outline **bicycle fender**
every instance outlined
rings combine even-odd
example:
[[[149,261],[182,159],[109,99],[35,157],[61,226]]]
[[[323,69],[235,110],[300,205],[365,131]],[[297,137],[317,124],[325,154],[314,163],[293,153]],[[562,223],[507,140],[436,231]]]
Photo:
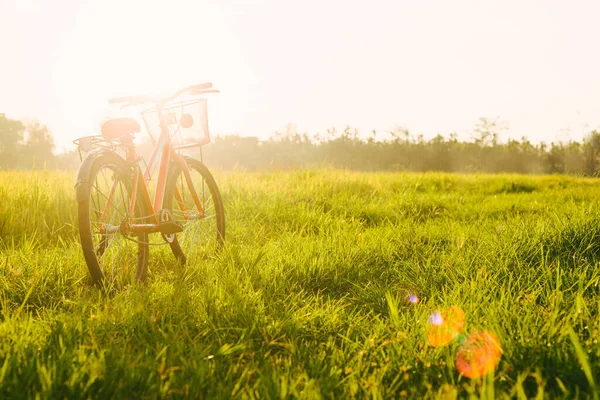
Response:
[[[79,202],[85,200],[88,196],[91,190],[89,179],[92,166],[97,159],[103,156],[108,153],[112,153],[111,151],[103,149],[99,149],[89,153],[83,160],[79,168],[76,180],[75,189],[75,193],[76,201]]]
[[[187,163],[187,160],[191,158],[190,157],[184,156],[177,153],[173,153],[172,155],[172,159],[176,165],[177,164],[179,167],[180,168],[184,168]]]

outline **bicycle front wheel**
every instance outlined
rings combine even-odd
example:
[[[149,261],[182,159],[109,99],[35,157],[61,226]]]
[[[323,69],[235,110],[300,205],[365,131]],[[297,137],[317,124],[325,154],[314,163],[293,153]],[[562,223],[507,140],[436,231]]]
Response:
[[[189,185],[184,172],[175,162],[166,185],[164,207],[170,211],[174,219],[183,227],[183,231],[176,234],[163,235],[164,239],[169,243],[173,253],[180,262],[185,263],[191,259],[201,258],[216,252],[222,247],[225,236],[225,219],[224,208],[220,193],[214,178],[206,166],[197,160],[185,157],[190,174],[192,185]],[[194,197],[192,191],[196,194],[198,202]]]
[[[134,280],[143,281],[146,275],[149,255],[147,234],[129,236],[124,228],[126,223],[132,221],[129,210],[132,190],[130,169],[121,157],[113,153],[105,153],[94,159],[87,180],[89,186],[85,197],[78,202],[78,220],[81,243],[85,259],[94,284],[104,283],[112,287],[121,287]],[[135,207],[134,218],[146,216],[144,205],[139,196]]]

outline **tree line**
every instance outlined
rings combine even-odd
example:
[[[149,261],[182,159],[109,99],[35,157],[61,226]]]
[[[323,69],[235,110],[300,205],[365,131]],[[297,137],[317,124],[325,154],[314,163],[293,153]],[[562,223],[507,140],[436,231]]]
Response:
[[[426,139],[421,135],[415,136],[405,129],[399,129],[389,132],[391,139],[379,140],[374,130],[368,138],[361,138],[357,131],[348,127],[341,131],[330,129],[323,135],[310,136],[297,133],[290,129],[283,133],[277,133],[265,142],[253,137],[244,137],[237,135],[215,138],[212,145],[204,151],[205,160],[210,165],[225,169],[238,168],[249,170],[290,169],[318,165],[329,165],[339,168],[368,171],[409,171],[424,172],[428,171],[476,173],[569,174],[594,176],[600,173],[600,132],[593,130],[580,142],[571,140],[567,142],[560,141],[533,143],[524,137],[519,140],[511,139],[503,143],[499,139],[500,133],[507,128],[502,121],[481,118],[475,126],[473,139],[469,141],[459,140],[457,134],[439,135],[431,139]]]
[[[57,160],[53,153],[54,147],[54,140],[52,134],[46,126],[34,121],[27,124],[21,121],[8,119],[4,114],[0,114],[0,169],[11,169],[44,167],[46,165],[55,165]]]
[[[388,133],[388,138],[380,139],[374,130],[368,138],[361,137],[358,131],[349,127],[342,130],[330,129],[324,134],[309,135],[297,133],[290,125],[284,132],[277,132],[267,140],[237,135],[230,135],[213,137],[212,143],[203,149],[203,159],[209,166],[223,169],[266,170],[292,169],[324,165],[353,170],[372,171],[424,171],[541,174],[570,174],[596,176],[600,171],[600,132],[593,130],[581,141],[531,143],[525,136],[519,140],[500,141],[499,136],[508,126],[497,119],[481,118],[474,127],[472,141],[459,140],[456,134],[425,139],[422,135],[412,135],[408,130],[400,128]],[[80,162],[77,150],[55,155],[53,136],[46,126],[37,122],[25,123],[21,121],[11,120],[0,114],[0,169],[76,169]],[[148,153],[152,145],[147,141],[140,146],[141,154]]]

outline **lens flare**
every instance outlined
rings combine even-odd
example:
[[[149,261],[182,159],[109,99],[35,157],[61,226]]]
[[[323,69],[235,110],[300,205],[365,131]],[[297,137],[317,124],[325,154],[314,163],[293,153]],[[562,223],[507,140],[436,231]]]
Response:
[[[436,326],[440,326],[442,325],[444,321],[442,316],[441,313],[436,311],[429,317],[429,323]]]
[[[482,331],[476,331],[466,339],[466,341],[458,348],[456,356],[455,365],[460,374],[471,379],[481,377],[493,371],[498,364],[501,357],[502,351],[500,343],[497,337],[491,332],[484,330]]]
[[[408,297],[408,301],[412,304],[416,305],[417,304],[421,301],[420,300],[416,295],[413,294]]]
[[[434,312],[429,318],[429,323],[427,335],[428,342],[431,346],[438,347],[448,346],[454,339],[456,339],[463,329],[465,321],[465,316],[464,311],[459,307],[453,306],[446,309]]]

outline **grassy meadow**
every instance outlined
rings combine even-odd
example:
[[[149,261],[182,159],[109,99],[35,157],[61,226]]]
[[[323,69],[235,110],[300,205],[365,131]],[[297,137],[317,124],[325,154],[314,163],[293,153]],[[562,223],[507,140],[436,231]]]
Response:
[[[221,254],[181,267],[166,246],[152,246],[148,281],[108,295],[92,287],[79,244],[74,195],[75,172],[0,172],[0,398],[445,398],[596,398],[600,385],[600,184],[596,179],[559,176],[471,175],[396,173],[360,173],[321,169],[301,171],[260,173],[216,172],[227,212],[227,242]],[[494,372],[480,379],[461,377],[454,364],[457,346],[431,347],[425,338],[430,314],[449,305],[463,308],[466,316],[465,332],[486,328],[497,336],[504,352]],[[418,305],[406,301],[412,293],[421,298]]]

